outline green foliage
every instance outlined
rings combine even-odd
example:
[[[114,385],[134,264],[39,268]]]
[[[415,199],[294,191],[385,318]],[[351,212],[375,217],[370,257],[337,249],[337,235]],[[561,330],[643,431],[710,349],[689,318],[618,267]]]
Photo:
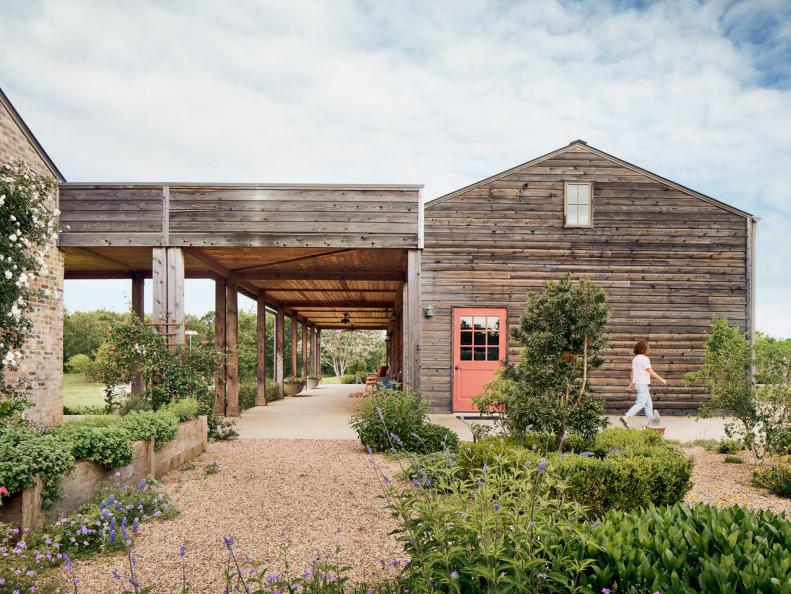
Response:
[[[756,485],[767,489],[775,495],[780,497],[791,498],[791,455],[778,456],[768,460],[762,465],[754,469],[753,474],[753,481]]]
[[[589,373],[604,363],[601,353],[610,339],[603,333],[610,311],[604,292],[585,278],[574,284],[569,274],[558,281],[546,281],[543,295],[530,293],[525,313],[511,333],[511,339],[523,347],[519,364],[513,365],[506,361],[498,380],[494,382],[477,402],[482,411],[498,415],[503,428],[511,435],[519,435],[531,430],[555,434],[559,449],[566,432],[575,432],[591,438],[607,423],[601,417],[601,403],[589,397]]]
[[[375,371],[385,361],[385,337],[381,331],[359,331],[349,332],[342,330],[327,330],[322,333],[321,347],[322,358],[331,368],[335,376],[339,378],[345,375],[358,375]]]
[[[125,549],[124,534],[125,530],[130,537],[137,531],[136,524],[151,519],[165,520],[174,518],[178,512],[164,492],[159,491],[154,480],[143,480],[135,487],[116,486],[104,490],[96,502],[84,506],[77,512],[53,524],[47,531],[45,536],[60,545],[59,550],[73,557],[86,557],[93,554],[117,551]]]
[[[487,467],[477,469],[461,479],[440,474],[431,479],[423,475],[421,468],[413,468],[416,477],[410,487],[403,489],[392,487],[386,491],[389,508],[400,523],[395,533],[411,560],[404,571],[412,593],[445,592],[571,592],[588,565],[569,553],[568,543],[581,537],[582,530],[579,521],[584,515],[584,507],[556,494],[563,491],[563,485],[537,464],[512,466],[509,461],[493,455]]]
[[[83,421],[75,421],[66,423],[56,428],[55,433],[61,436],[70,444],[72,454],[75,459],[93,461],[109,469],[122,467],[131,463],[134,458],[134,450],[129,435],[121,426],[114,416],[111,421],[87,419]]]
[[[643,594],[647,592],[660,592],[664,594],[685,594],[693,592],[719,594],[786,593],[791,579],[791,524],[783,517],[767,511],[753,512],[737,506],[721,509],[711,506],[678,504],[668,507],[653,507],[631,512],[612,511],[603,517],[600,524],[584,524],[585,537],[568,541],[569,555],[574,558],[589,559],[590,564],[580,580],[588,592],[601,592],[603,587],[625,594]]]
[[[5,487],[11,495],[35,484],[35,475],[40,474],[45,488],[44,498],[46,507],[57,494],[56,483],[74,469],[75,463],[69,443],[58,435],[42,433],[31,426],[21,424],[0,426],[0,485]]]
[[[208,418],[208,438],[212,441],[224,441],[236,438],[239,434],[234,423],[226,418],[214,415],[210,415]]]
[[[4,417],[18,414],[20,407],[26,403],[24,396],[18,393],[15,387],[6,385],[5,369],[17,367],[25,339],[32,327],[30,316],[35,300],[46,296],[46,291],[34,289],[36,277],[49,273],[45,261],[45,253],[56,234],[55,215],[52,205],[55,186],[53,179],[37,174],[22,162],[12,164],[0,162],[0,423]]]
[[[68,359],[66,364],[64,367],[64,372],[77,374],[85,378],[89,371],[92,362],[91,358],[87,355],[81,353],[72,356]]]
[[[179,422],[177,416],[168,410],[158,411],[133,411],[121,418],[120,426],[126,431],[132,441],[155,440],[155,448],[159,449],[175,438],[178,432]]]
[[[443,444],[450,448],[456,448],[459,439],[448,430],[442,427],[427,423],[426,404],[420,393],[404,387],[404,390],[380,389],[360,401],[357,410],[351,415],[350,424],[357,432],[362,444],[377,452],[387,451],[393,448],[402,448],[408,451],[425,453],[443,448]]]
[[[58,577],[53,570],[60,562],[57,556],[58,550],[54,543],[37,542],[36,538],[30,539],[31,534],[20,535],[18,529],[13,528],[9,525],[0,523],[0,551],[4,551],[0,558],[0,593],[5,594],[33,593],[37,592],[46,593],[57,592],[61,589]]]
[[[739,440],[724,439],[720,441],[717,447],[717,451],[722,454],[735,454],[744,449],[743,445]]]
[[[257,378],[240,381],[239,390],[239,405],[241,410],[247,410],[255,406],[257,395]],[[277,382],[273,379],[267,377],[265,383],[265,392],[266,402],[271,402],[278,399],[279,389]]]
[[[730,455],[726,455],[724,459],[725,464],[726,463],[737,464],[741,464],[745,461],[740,458],[741,457]]]
[[[352,384],[359,383],[358,381],[358,377],[355,375],[349,374],[345,374],[340,376],[340,383],[343,384]]]
[[[64,311],[63,334],[63,357],[68,371],[69,362],[75,355],[84,355],[91,359],[95,357],[101,345],[107,338],[111,326],[122,318],[123,314],[105,310],[96,310],[92,311],[78,311],[74,312]],[[71,371],[75,373],[81,372]]]
[[[700,413],[707,416],[725,409],[736,419],[725,426],[729,437],[738,439],[759,458],[765,453],[780,454],[791,452],[791,359],[788,355],[790,341],[778,341],[760,336],[754,349],[746,335],[723,319],[715,318],[712,322],[706,344],[706,352],[701,369],[684,377],[688,383],[698,383],[704,386],[710,398],[701,405]],[[755,365],[755,376],[751,372],[751,365]]]
[[[650,505],[664,505],[680,502],[691,487],[692,460],[677,449],[662,442],[661,438],[651,432],[628,429],[607,429],[599,434],[594,442],[579,441],[571,446],[580,453],[557,454],[554,450],[554,436],[547,434],[530,434],[516,438],[500,436],[488,438],[480,442],[461,444],[454,460],[453,474],[462,479],[467,479],[486,466],[491,466],[494,461],[511,468],[518,468],[527,464],[535,465],[543,456],[547,458],[550,470],[565,483],[564,496],[584,504],[590,516],[595,517],[611,509],[630,510]],[[429,477],[445,471],[433,464],[425,463]],[[591,450],[582,450],[587,445]]]
[[[197,400],[193,398],[186,398],[174,402],[168,405],[165,409],[168,412],[172,413],[178,420],[178,422],[185,422],[195,418],[200,414],[201,406]]]

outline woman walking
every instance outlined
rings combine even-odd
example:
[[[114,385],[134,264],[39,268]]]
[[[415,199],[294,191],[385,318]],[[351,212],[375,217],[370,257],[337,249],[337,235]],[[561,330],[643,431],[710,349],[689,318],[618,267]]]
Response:
[[[638,341],[634,347],[634,355],[628,388],[630,392],[633,387],[636,391],[636,400],[632,407],[619,420],[628,429],[628,419],[636,415],[640,410],[644,410],[646,418],[653,419],[655,414],[649,389],[652,377],[666,385],[667,381],[656,373],[652,368],[649,357],[650,347],[646,341]]]

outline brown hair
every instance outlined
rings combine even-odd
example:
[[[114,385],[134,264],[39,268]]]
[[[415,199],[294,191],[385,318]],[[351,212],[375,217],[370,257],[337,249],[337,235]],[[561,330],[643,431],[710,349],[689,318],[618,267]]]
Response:
[[[648,342],[644,341],[638,341],[634,347],[634,355],[644,354],[647,352],[649,347]]]

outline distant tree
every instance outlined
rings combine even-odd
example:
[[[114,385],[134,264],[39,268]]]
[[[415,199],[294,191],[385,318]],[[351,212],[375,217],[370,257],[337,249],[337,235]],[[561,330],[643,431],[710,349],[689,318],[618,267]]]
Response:
[[[106,310],[80,311],[71,313],[66,310],[64,314],[63,341],[64,339],[63,358],[65,363],[75,355],[82,354],[93,359],[102,343],[107,339],[110,326],[122,318],[123,314]]]
[[[321,336],[321,342],[322,356],[331,367],[338,380],[354,365],[371,367],[362,367],[361,371],[374,371],[376,367],[384,363],[384,334],[380,331],[356,331],[352,332],[341,330],[324,330]]]

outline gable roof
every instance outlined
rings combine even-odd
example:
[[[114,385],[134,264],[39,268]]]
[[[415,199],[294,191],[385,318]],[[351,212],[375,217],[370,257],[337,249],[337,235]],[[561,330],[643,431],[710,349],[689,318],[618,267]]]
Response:
[[[7,110],[19,128],[45,164],[59,182],[66,182],[65,178],[39,142],[6,95],[0,87],[0,102]]]
[[[570,144],[475,183],[439,197],[425,204],[425,208],[429,209],[436,205],[461,195],[467,192],[503,178],[528,167],[536,165],[544,161],[577,148],[581,147],[588,151],[636,173],[641,174],[660,183],[667,185],[677,190],[733,213],[746,218],[754,218],[753,215],[723,202],[665,178],[607,153],[589,145],[584,140],[574,140]]]

